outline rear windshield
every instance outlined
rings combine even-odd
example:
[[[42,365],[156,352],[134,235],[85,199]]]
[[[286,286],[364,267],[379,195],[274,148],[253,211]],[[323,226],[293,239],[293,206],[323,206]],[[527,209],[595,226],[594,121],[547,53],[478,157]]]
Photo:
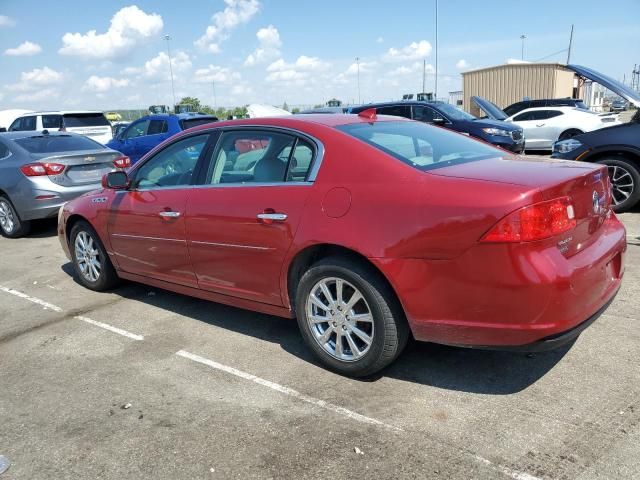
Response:
[[[102,145],[88,138],[82,136],[60,135],[51,136],[46,135],[16,139],[15,142],[30,153],[52,153],[73,151],[102,149],[107,148]]]
[[[67,114],[63,115],[64,119],[64,125],[69,128],[78,127],[110,126],[110,124],[102,113],[76,113],[72,114]]]
[[[180,121],[181,128],[184,130],[194,127],[218,121],[218,117],[198,117],[200,118],[188,119],[184,119]]]
[[[376,122],[371,124],[365,124],[361,123],[338,126],[339,130],[351,135],[419,170],[425,171],[457,164],[504,156],[505,152],[491,146],[447,130],[431,126],[418,122]]]

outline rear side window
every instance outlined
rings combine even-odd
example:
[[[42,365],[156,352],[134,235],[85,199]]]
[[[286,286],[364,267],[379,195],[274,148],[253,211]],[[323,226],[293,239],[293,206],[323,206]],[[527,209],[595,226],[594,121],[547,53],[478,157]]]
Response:
[[[43,115],[42,118],[43,129],[58,129],[62,128],[62,115]]]
[[[218,117],[203,117],[205,118],[200,118],[186,119],[180,120],[180,125],[183,131],[184,130],[201,125],[207,124],[218,121]]]
[[[376,108],[377,114],[384,115],[398,116],[411,119],[411,113],[410,106],[406,105],[398,105],[394,106],[391,106]]]
[[[16,138],[15,142],[30,153],[47,153],[62,152],[103,149],[106,147],[86,137],[81,136],[61,135],[42,135],[17,139]]]
[[[166,133],[168,130],[168,124],[166,120],[151,120],[148,127],[147,135],[152,135]]]
[[[370,124],[364,123],[341,125],[338,129],[419,170],[425,171],[457,164],[505,156],[504,152],[488,145],[446,130],[432,127],[422,123],[414,122],[387,122],[381,121]]]
[[[63,115],[64,121],[64,126],[68,128],[81,127],[111,126],[110,124],[102,113],[76,113],[72,114],[67,114]]]
[[[5,158],[9,156],[11,152],[9,150],[7,146],[2,143],[0,143],[0,160]]]

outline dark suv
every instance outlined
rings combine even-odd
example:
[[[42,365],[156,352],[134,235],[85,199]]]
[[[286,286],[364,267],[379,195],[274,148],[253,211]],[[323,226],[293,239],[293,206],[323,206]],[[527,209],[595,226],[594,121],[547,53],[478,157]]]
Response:
[[[371,108],[375,108],[377,114],[399,116],[436,125],[475,137],[515,153],[521,153],[524,149],[524,138],[522,128],[511,123],[487,119],[479,119],[449,104],[442,102],[400,101],[391,103],[368,104],[350,108],[349,113],[356,114]]]
[[[565,98],[559,99],[549,99],[527,100],[513,103],[502,110],[510,117],[525,109],[539,107],[549,107],[568,106],[588,110],[588,108],[581,99]]]

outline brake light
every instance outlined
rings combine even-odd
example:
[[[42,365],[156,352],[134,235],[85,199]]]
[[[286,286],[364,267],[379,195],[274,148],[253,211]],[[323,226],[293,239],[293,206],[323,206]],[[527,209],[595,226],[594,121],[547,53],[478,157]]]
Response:
[[[54,163],[29,163],[31,164],[26,164],[20,167],[20,169],[24,175],[30,177],[34,176],[57,175],[63,172],[65,168],[65,165]]]
[[[508,215],[498,222],[480,241],[485,242],[522,242],[540,240],[554,236],[572,229],[576,226],[576,222],[574,210],[570,197],[559,198],[526,206]]]
[[[123,169],[131,166],[131,162],[129,157],[127,156],[123,156],[116,158],[113,162],[115,166],[115,167]]]

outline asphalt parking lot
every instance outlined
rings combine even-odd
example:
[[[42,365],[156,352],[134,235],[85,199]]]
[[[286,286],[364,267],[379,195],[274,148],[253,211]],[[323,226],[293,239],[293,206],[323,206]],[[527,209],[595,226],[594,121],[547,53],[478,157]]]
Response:
[[[0,239],[0,453],[11,465],[0,479],[134,478],[175,479],[260,478],[428,478],[599,479],[640,478],[640,211],[621,215],[627,229],[629,246],[622,290],[607,312],[570,347],[558,351],[533,355],[466,350],[427,344],[416,344],[379,377],[365,381],[347,379],[324,370],[308,355],[293,321],[261,315],[129,283],[108,294],[91,293],[75,282],[50,222],[38,225],[33,235],[19,240]]]

